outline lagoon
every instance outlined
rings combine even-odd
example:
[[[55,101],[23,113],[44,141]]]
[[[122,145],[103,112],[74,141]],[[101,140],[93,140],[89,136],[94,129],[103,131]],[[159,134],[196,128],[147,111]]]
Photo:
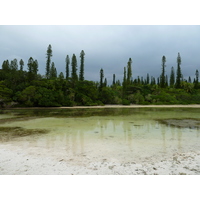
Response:
[[[123,166],[142,165],[153,165],[158,162],[173,161],[178,159],[177,155],[185,156],[189,153],[194,152],[198,153],[200,149],[200,123],[199,108],[130,108],[106,108],[90,109],[86,108],[74,109],[32,109],[2,110],[0,116],[0,145],[6,150],[22,152],[27,157],[31,155],[35,158],[39,157],[43,160],[48,158],[63,164],[62,173],[67,172],[67,166],[70,162],[70,167],[76,169],[77,174],[106,174],[123,174],[123,172],[129,173]],[[133,168],[130,172],[130,174],[138,174]],[[195,174],[199,174],[199,166],[197,166]],[[85,171],[83,170],[78,172],[78,168],[84,167]],[[116,171],[118,165],[122,167]],[[103,168],[107,166],[108,171]],[[60,173],[55,169],[55,173]]]

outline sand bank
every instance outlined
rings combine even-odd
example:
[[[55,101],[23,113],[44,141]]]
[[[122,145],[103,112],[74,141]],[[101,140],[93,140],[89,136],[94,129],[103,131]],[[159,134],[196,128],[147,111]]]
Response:
[[[139,105],[133,104],[131,105],[112,105],[96,106],[77,106],[69,107],[65,106],[59,107],[24,107],[8,108],[9,109],[72,109],[93,108],[200,108],[200,104],[196,104],[180,105]]]

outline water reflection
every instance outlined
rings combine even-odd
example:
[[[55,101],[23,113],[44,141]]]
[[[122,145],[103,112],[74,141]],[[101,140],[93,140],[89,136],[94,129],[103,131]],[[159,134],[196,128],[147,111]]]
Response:
[[[138,156],[158,155],[160,153],[168,153],[176,149],[179,150],[195,148],[199,148],[199,129],[188,129],[190,128],[172,126],[169,124],[161,123],[157,119],[159,114],[161,119],[171,119],[171,116],[176,117],[180,117],[180,114],[168,109],[169,111],[160,112],[156,109],[152,110],[143,110],[140,113],[139,109],[130,111],[126,110],[124,115],[120,110],[120,114],[105,116],[92,116],[91,112],[87,117],[76,117],[70,117],[68,114],[65,118],[63,111],[61,116],[56,112],[59,117],[52,117],[52,110],[50,116],[30,119],[28,121],[12,120],[0,124],[0,127],[22,127],[25,129],[41,129],[48,130],[48,134],[23,137],[13,137],[5,132],[0,131],[0,141],[3,142],[27,142],[30,146],[46,148],[57,154],[64,151],[73,156],[83,155],[81,156],[92,155],[98,157],[102,157],[109,156],[116,159],[120,157],[123,158],[132,158]],[[198,118],[196,113],[187,113],[183,113],[182,118],[187,115]],[[24,115],[22,112],[20,116]],[[6,112],[6,118],[8,115]],[[107,112],[110,114],[111,111]]]

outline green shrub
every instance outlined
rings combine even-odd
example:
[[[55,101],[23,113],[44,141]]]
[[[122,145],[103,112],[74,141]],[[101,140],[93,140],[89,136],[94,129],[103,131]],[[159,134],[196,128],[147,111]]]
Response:
[[[122,104],[125,105],[130,105],[130,101],[126,99],[122,99]]]

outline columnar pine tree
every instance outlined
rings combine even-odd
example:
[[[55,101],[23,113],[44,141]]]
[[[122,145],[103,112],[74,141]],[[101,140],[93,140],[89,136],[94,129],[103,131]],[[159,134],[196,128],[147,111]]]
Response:
[[[101,67],[100,74],[100,81],[99,90],[101,91],[103,87],[103,83],[104,73],[103,69]]]
[[[165,86],[168,87],[168,76],[166,74],[165,81]]]
[[[105,78],[104,81],[104,87],[107,87],[107,78]]]
[[[160,78],[158,76],[157,81],[157,85],[160,85]]]
[[[19,61],[20,67],[20,71],[23,71],[24,61],[22,59]]]
[[[38,62],[36,59],[33,63],[33,71],[34,77],[35,79],[37,77],[38,67],[39,69]]]
[[[165,70],[166,64],[165,66],[166,61],[166,57],[164,55],[162,58],[162,72],[160,78],[160,87],[163,88],[165,87],[165,82],[166,84],[165,77]]]
[[[57,77],[57,72],[54,62],[52,62],[50,70],[50,79],[58,78]]]
[[[78,80],[77,71],[77,60],[75,54],[73,54],[72,59],[71,65],[72,67],[72,71],[71,76],[72,80],[77,81]]]
[[[66,64],[66,79],[70,78],[69,77],[69,71],[70,59],[68,55],[67,55],[65,60]]]
[[[132,60],[130,57],[129,60],[127,64],[127,85],[130,85],[131,81],[132,73],[132,68],[131,63],[132,65]]]
[[[31,56],[28,61],[28,65],[27,63],[28,67],[28,77],[29,81],[35,80],[37,78],[38,66],[38,61],[33,59]]]
[[[147,72],[146,84],[149,84],[150,82],[149,74]]]
[[[176,82],[176,88],[181,88],[181,82],[182,76],[181,69],[180,65],[181,67],[181,58],[180,53],[178,53],[177,62],[177,67]]]
[[[191,78],[189,75],[188,82],[191,83],[192,83]]]
[[[79,80],[82,81],[84,80],[84,58],[85,54],[83,50],[82,50],[80,54],[80,59],[81,57],[80,63],[80,67]]]
[[[199,74],[198,70],[196,70],[195,75],[196,76],[194,86],[197,90],[198,87],[199,79]]]
[[[173,65],[171,69],[170,80],[170,87],[174,87],[175,81],[175,74]]]
[[[123,88],[124,93],[126,90],[127,82],[126,71],[126,67],[124,67],[124,71],[123,84],[122,82]]]
[[[114,86],[116,84],[115,79],[115,74],[113,74],[113,80],[112,85]]]
[[[49,43],[49,47],[48,45],[46,56],[47,54],[46,59],[47,57],[46,66],[46,78],[49,79],[50,77],[50,68],[52,53],[52,48],[50,44]]]

